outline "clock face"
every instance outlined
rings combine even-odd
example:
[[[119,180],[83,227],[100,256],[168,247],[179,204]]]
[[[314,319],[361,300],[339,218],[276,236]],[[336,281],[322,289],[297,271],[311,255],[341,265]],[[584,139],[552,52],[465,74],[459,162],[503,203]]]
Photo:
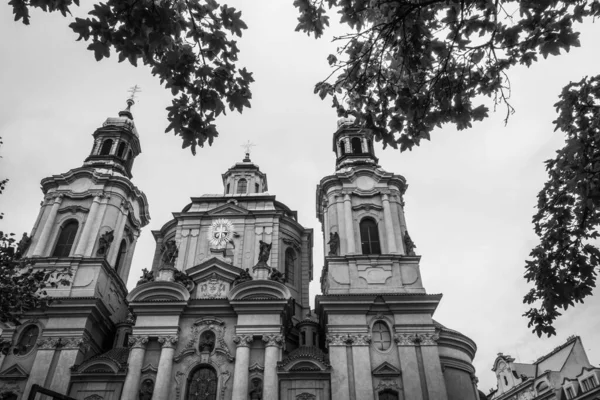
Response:
[[[214,246],[219,247],[224,247],[233,237],[234,230],[231,221],[224,219],[216,219],[211,225],[208,232],[208,239],[210,243]]]

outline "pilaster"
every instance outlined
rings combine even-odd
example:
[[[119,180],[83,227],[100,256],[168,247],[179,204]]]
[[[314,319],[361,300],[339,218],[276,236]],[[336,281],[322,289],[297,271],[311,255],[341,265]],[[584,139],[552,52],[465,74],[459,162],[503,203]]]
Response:
[[[331,389],[332,399],[350,399],[350,394],[348,372],[347,363],[348,365],[346,346],[347,346],[348,336],[346,335],[328,334],[326,339],[329,349],[329,354],[330,362],[333,367],[331,373]]]
[[[54,226],[59,207],[62,201],[63,197],[62,195],[55,196],[48,216],[44,222],[44,226],[41,232],[36,245],[35,250],[31,256],[36,257],[46,256],[46,249],[51,232]]]
[[[172,378],[173,359],[176,345],[178,340],[178,336],[163,336],[158,338],[158,342],[162,345],[158,368],[157,374],[152,400],[161,400],[170,398],[169,391]]]
[[[139,390],[141,374],[148,338],[147,336],[134,336],[129,338],[130,350],[130,354],[129,354],[127,375],[125,380],[122,392],[121,400],[137,400]]]
[[[262,339],[265,344],[264,373],[263,388],[263,400],[278,400],[278,383],[276,367],[279,360],[280,350],[283,343],[283,336],[279,334],[273,334],[269,335],[263,335]]]
[[[234,378],[232,394],[232,400],[247,400],[248,394],[248,372],[250,357],[250,345],[253,341],[252,335],[238,335],[240,336],[235,336],[233,340],[237,347],[236,352],[236,357],[234,371]]]

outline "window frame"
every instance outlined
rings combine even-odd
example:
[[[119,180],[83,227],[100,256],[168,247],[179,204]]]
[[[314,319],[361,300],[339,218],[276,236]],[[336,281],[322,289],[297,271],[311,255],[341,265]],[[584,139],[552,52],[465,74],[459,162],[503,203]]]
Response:
[[[362,141],[360,137],[354,137],[350,140],[351,146],[352,154],[364,154],[362,146]],[[358,147],[356,149],[355,147],[355,143],[358,143]],[[358,151],[354,151],[357,149],[358,149]]]
[[[111,151],[114,144],[114,140],[110,138],[107,138],[103,140],[99,150],[98,155],[102,156],[106,156],[111,154]],[[109,143],[110,141],[110,145],[106,150],[106,144]]]
[[[365,216],[360,220],[359,225],[359,233],[361,245],[361,251],[363,255],[382,255],[381,240],[381,236],[379,232],[379,225],[376,219],[370,216]],[[374,231],[376,234],[376,241],[371,239],[371,231],[367,230],[368,233],[367,238],[364,238],[363,233],[363,225],[369,222],[373,222]],[[368,252],[365,252],[365,246],[368,242]],[[376,251],[374,251],[373,244],[377,243]]]
[[[14,347],[13,354],[18,357],[24,357],[29,356],[37,345],[37,341],[40,337],[41,331],[41,327],[34,323],[30,323],[32,324],[25,325],[18,336]],[[17,353],[15,352],[20,344],[21,341],[26,333],[32,328],[37,329],[37,334],[33,343],[27,350],[26,352],[22,353]]]
[[[77,218],[68,218],[62,222],[56,236],[55,240],[50,257],[58,257],[56,258],[70,257],[71,253],[72,253],[77,242],[78,237],[80,229],[81,223]],[[57,247],[59,246],[62,234],[65,229],[68,225],[74,223],[77,225],[72,238],[72,242],[70,245],[67,255],[56,255]],[[65,246],[63,243],[61,246]]]
[[[242,178],[238,180],[236,186],[236,194],[247,194],[248,192],[248,181],[244,178]],[[243,184],[244,192],[240,191],[240,184],[244,183]]]
[[[129,245],[126,240],[127,239],[123,238],[120,243],[118,249],[114,267],[116,273],[118,274],[122,271],[120,271],[124,265],[127,255],[129,249]],[[124,251],[122,251],[123,245],[124,247]]]
[[[371,343],[377,352],[385,353],[389,352],[392,347],[393,339],[392,329],[387,321],[383,319],[375,319],[372,323],[370,328],[371,338]],[[378,344],[375,337],[375,332],[376,334],[375,327],[379,325],[384,326],[386,330],[389,335],[389,342],[387,348],[379,348]],[[383,343],[383,337],[381,343]],[[381,331],[378,332],[381,333]]]
[[[285,251],[284,255],[285,273],[285,277],[286,283],[289,283],[291,285],[295,285],[296,265],[296,259],[297,261],[296,252],[289,246]],[[289,254],[291,257],[287,258]],[[290,262],[288,265],[288,260]]]

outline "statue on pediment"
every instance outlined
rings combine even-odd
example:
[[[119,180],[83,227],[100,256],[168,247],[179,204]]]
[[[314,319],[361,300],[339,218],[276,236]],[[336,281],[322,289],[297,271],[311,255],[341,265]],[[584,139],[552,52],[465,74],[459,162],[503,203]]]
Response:
[[[328,243],[330,247],[329,255],[338,255],[338,251],[340,242],[339,234],[336,232],[332,232],[334,233],[330,233],[330,239]]]
[[[114,239],[114,231],[110,230],[101,235],[99,239],[99,243],[97,251],[97,255],[99,256],[106,257],[108,254],[109,249]]]

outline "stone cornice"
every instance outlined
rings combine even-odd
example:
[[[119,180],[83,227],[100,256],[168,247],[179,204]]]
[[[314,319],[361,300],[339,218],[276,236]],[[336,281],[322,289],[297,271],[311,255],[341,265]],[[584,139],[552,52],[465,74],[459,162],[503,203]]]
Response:
[[[437,342],[440,336],[436,333],[400,333],[394,335],[394,340],[398,346],[414,346],[418,345],[423,346],[433,346],[437,345]]]

